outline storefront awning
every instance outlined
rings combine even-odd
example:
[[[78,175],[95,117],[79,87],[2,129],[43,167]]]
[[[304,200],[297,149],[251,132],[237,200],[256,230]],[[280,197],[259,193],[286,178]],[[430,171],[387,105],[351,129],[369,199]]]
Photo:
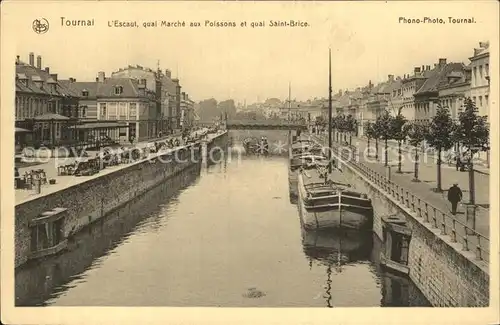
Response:
[[[15,133],[24,133],[33,132],[29,130],[23,128],[15,127]]]
[[[49,113],[33,117],[35,121],[53,121],[51,120],[58,121],[64,121],[69,120],[71,119],[67,117],[59,114]]]
[[[84,129],[94,129],[113,128],[127,128],[128,124],[113,122],[109,122],[111,123],[87,123],[79,125],[73,126],[68,127],[70,128],[83,130]]]

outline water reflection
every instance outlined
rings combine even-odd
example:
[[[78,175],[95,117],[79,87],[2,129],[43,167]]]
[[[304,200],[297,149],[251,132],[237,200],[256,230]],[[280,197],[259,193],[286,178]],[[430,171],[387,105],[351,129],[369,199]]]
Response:
[[[309,261],[310,269],[314,261],[318,264],[326,267],[326,282],[324,286],[325,292],[323,296],[326,302],[326,306],[332,308],[332,274],[339,274],[343,272],[344,266],[361,261],[369,261],[372,248],[372,237],[371,233],[346,230],[307,230],[302,228],[302,236],[303,250]]]
[[[100,262],[99,258],[106,255],[121,243],[127,240],[128,236],[133,233],[138,226],[142,224],[141,230],[151,233],[158,232],[161,227],[160,220],[163,214],[156,212],[167,207],[167,203],[177,200],[180,191],[189,186],[193,186],[200,173],[200,164],[188,168],[165,183],[159,185],[144,195],[137,198],[99,220],[75,236],[69,244],[68,250],[57,256],[26,264],[16,270],[15,283],[16,306],[43,306],[48,299],[56,297],[62,292],[70,288],[67,284],[71,282],[74,286],[79,283],[74,281],[82,278],[84,273],[87,269],[96,267]]]
[[[364,232],[348,230],[308,230],[302,229],[302,238],[303,250],[309,261],[310,269],[313,265],[325,267],[324,271],[326,276],[323,295],[325,306],[330,308],[335,307],[332,303],[333,297],[340,301],[345,298],[332,296],[332,286],[339,285],[338,280],[334,283],[333,277],[339,275],[345,271],[352,272],[352,268],[363,266],[369,266],[369,271],[376,279],[376,283],[381,291],[380,306],[394,307],[399,306],[431,306],[421,292],[413,285],[409,279],[385,272],[379,263],[380,241],[370,232]],[[354,276],[349,273],[349,277]]]

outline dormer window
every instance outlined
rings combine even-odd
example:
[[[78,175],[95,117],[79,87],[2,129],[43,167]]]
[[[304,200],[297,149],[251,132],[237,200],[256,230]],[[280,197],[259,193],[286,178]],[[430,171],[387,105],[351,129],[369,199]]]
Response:
[[[123,93],[123,87],[121,86],[115,86],[114,91],[115,95],[119,95]]]
[[[88,97],[88,90],[84,89],[83,91],[82,89],[82,96],[84,97]]]

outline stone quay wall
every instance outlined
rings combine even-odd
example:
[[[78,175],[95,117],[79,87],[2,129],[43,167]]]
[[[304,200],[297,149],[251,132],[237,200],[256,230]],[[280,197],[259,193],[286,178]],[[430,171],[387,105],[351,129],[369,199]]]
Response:
[[[180,148],[173,152],[162,154],[157,157],[133,163],[125,167],[108,174],[103,175],[53,193],[16,205],[15,210],[15,268],[26,262],[30,251],[30,244],[31,238],[29,222],[37,217],[43,212],[59,207],[68,208],[68,214],[64,222],[64,237],[71,233],[75,233],[135,198],[143,194],[160,183],[165,182],[171,177],[181,172],[190,166],[201,163],[203,150],[194,151],[189,147]],[[227,142],[227,131],[211,139],[206,146],[220,146]],[[187,151],[183,161],[176,161],[175,154],[181,150]],[[194,160],[190,158],[192,151],[195,155]]]
[[[440,234],[439,230],[435,229],[416,216],[416,214],[404,206],[378,186],[363,176],[349,164],[342,164],[342,170],[353,186],[361,191],[365,191],[372,200],[374,211],[373,231],[382,240],[382,217],[394,214],[405,217],[408,225],[412,232],[409,248],[409,277],[434,307],[485,307],[489,305],[489,273],[486,266],[475,260],[473,253],[461,251],[461,245],[450,241],[448,237]],[[340,158],[334,154],[334,158]]]

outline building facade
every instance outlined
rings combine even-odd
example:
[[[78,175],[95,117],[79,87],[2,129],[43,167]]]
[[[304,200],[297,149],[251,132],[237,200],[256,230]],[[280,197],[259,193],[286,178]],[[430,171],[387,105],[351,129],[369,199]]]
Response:
[[[471,77],[469,68],[464,67],[463,71],[455,72],[450,73],[441,83],[438,87],[438,94],[439,102],[441,106],[448,109],[452,118],[456,121],[459,115],[463,110],[463,106],[464,100],[467,95],[470,88],[470,81]]]
[[[421,87],[414,93],[415,113],[415,119],[424,122],[429,122],[436,114],[438,108],[441,104],[439,98],[439,87],[443,85],[459,82],[464,76],[465,65],[461,63],[447,63],[445,58],[440,58],[438,64],[431,70],[426,70],[425,80]]]
[[[97,119],[87,122],[106,122],[111,125],[125,124],[126,128],[115,128],[112,130],[102,130],[98,136],[108,136],[119,141],[122,144],[131,143],[156,138],[159,131],[156,93],[147,87],[147,80],[143,79],[139,80],[134,78],[106,78],[104,72],[99,72],[95,82],[78,82],[73,79],[66,81],[69,87],[75,92],[80,93],[85,103],[89,108],[89,115]],[[89,134],[81,132],[79,137],[88,137]],[[83,141],[87,139],[79,139]]]
[[[402,81],[401,90],[402,88],[401,114],[408,120],[421,120],[426,118],[424,112],[429,111],[430,107],[428,102],[416,102],[415,94],[420,90],[430,74],[431,66],[427,65],[420,67],[415,67],[414,70],[413,75],[409,74],[405,75]]]
[[[467,94],[476,104],[479,111],[479,115],[488,116],[488,122],[489,120],[489,100],[490,85],[489,62],[489,42],[479,42],[479,48],[474,49],[473,56],[469,58],[470,62],[469,67],[471,71],[471,76],[470,89]]]
[[[42,68],[42,57],[37,55],[37,61],[35,66],[35,55],[31,51],[28,63],[23,63],[18,55],[16,61],[15,90],[15,101],[16,151],[26,146],[53,146],[72,145],[75,139],[74,134],[69,127],[75,124],[81,118],[86,116],[86,108],[80,106],[78,94],[67,87],[58,80],[58,75],[50,72],[50,67]]]
[[[192,127],[193,126],[194,118],[194,101],[190,99],[188,94],[182,91],[181,96],[181,108],[180,106],[181,112],[180,125],[182,129],[188,129]]]
[[[135,66],[128,66],[110,74],[112,78],[131,78],[139,80],[146,80],[146,86],[148,90],[155,93],[155,99],[157,102],[157,107],[158,123],[157,130],[164,134],[170,133],[181,128],[182,110],[181,111],[182,94],[180,82],[178,78],[173,78],[169,69],[162,71],[159,68],[155,71],[149,68],[145,68],[139,65]]]
[[[155,71],[149,68],[145,68],[139,65],[134,66],[130,65],[125,68],[121,68],[117,71],[111,73],[111,79],[133,79],[138,81],[138,84],[145,85],[145,89],[148,94],[154,94],[155,106],[157,120],[154,129],[158,136],[160,132],[164,134],[167,132],[168,125],[167,121],[168,119],[168,115],[162,114],[166,111],[163,103],[164,99],[163,95],[164,95],[161,75],[161,71]]]

